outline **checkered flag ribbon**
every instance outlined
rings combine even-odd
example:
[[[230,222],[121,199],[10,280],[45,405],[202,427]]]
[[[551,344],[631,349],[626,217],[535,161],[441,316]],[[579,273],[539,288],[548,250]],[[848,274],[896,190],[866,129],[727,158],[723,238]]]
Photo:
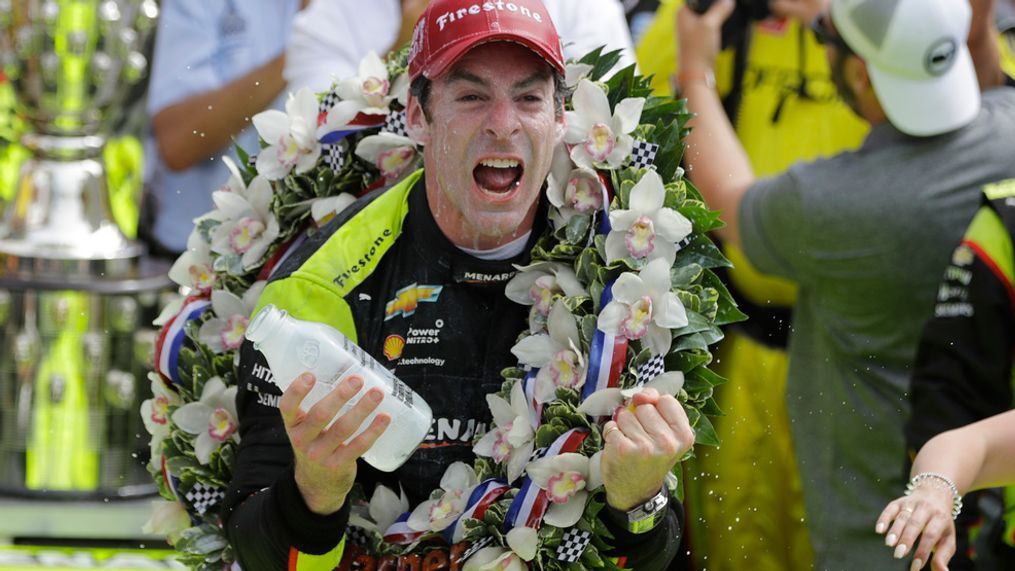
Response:
[[[646,362],[637,368],[637,380],[640,385],[646,383],[665,371],[664,357],[660,355],[654,355]]]
[[[185,495],[187,500],[198,514],[203,516],[209,509],[217,504],[225,495],[225,489],[209,486],[198,481]]]
[[[381,130],[387,132],[404,137],[408,137],[406,113],[403,109],[402,111],[392,111],[389,113]]]
[[[590,543],[593,535],[589,532],[573,527],[568,530],[564,535],[560,544],[556,550],[557,560],[573,563],[578,561]]]
[[[460,562],[464,564],[467,560],[479,550],[486,546],[493,541],[493,536],[486,536],[476,541],[470,545],[462,555]]]
[[[344,165],[345,161],[345,144],[343,140],[335,143],[321,144],[322,155],[328,168],[336,173],[340,171]]]
[[[654,162],[655,158],[660,146],[657,144],[641,140],[635,140],[632,152],[632,166],[640,168],[650,167]]]
[[[368,531],[360,527],[351,525],[346,527],[346,537],[349,542],[364,547],[370,547],[372,544],[372,536]]]
[[[322,99],[319,104],[319,114],[325,114],[341,100],[335,91],[329,91]]]
[[[546,455],[548,451],[548,447],[543,447],[534,450],[530,455],[528,462],[530,463],[534,461],[542,458]]]

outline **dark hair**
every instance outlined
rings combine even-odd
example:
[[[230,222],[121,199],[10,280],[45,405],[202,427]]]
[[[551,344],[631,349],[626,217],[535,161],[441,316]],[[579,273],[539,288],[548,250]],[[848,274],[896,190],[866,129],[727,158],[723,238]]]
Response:
[[[422,109],[427,120],[430,121],[430,111],[428,105],[432,87],[432,80],[420,74],[410,85],[410,95],[418,101]],[[563,107],[566,94],[566,89],[564,77],[558,70],[550,68],[554,84],[554,91],[553,100],[555,112],[555,116],[559,118],[563,111]]]

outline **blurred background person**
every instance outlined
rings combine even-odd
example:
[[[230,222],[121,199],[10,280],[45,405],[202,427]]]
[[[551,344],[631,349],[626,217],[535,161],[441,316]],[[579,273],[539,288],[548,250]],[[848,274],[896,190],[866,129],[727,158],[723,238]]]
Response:
[[[1015,179],[987,186],[984,190],[984,203],[968,227],[961,243],[953,253],[938,292],[933,315],[920,338],[911,390],[912,415],[906,425],[906,444],[913,454],[932,438],[943,432],[964,426],[1011,409],[1013,405],[1013,348],[1015,344],[1015,256],[1012,249],[1015,232]],[[957,547],[950,569],[1005,570],[1015,569],[1015,487],[970,494],[963,499],[965,507],[955,523],[955,537],[951,540]]]
[[[284,51],[295,15],[309,0],[168,0],[163,2],[157,30],[153,67],[149,85],[148,109],[151,119],[150,165],[141,228],[153,254],[174,258],[186,248],[186,240],[193,227],[192,220],[212,208],[211,193],[228,178],[228,172],[217,158],[226,153],[234,158],[233,141],[248,152],[258,149],[258,138],[249,118],[264,109],[284,107],[286,87],[282,74],[285,58]]]
[[[896,547],[896,558],[913,553],[912,570],[922,569],[925,563],[931,563],[933,571],[945,571],[956,567],[948,561],[956,552],[954,514],[961,506],[959,495],[968,491],[1015,483],[1015,431],[1015,411],[1009,411],[960,428],[940,434],[929,441],[916,456],[906,494],[889,503],[881,514],[876,525],[876,533],[887,534],[886,544]]]
[[[681,85],[694,113],[687,157],[690,175],[710,204],[721,211],[728,225],[719,235],[743,250],[758,270],[792,279],[800,288],[789,346],[787,404],[817,569],[889,569],[890,561],[878,537],[870,532],[870,513],[883,506],[904,483],[902,423],[909,410],[906,393],[920,329],[932,305],[941,269],[976,209],[983,184],[1012,177],[1015,170],[1015,91],[995,88],[981,97],[967,41],[973,12],[966,0],[832,0],[831,19],[819,17],[814,32],[826,45],[833,81],[843,100],[872,127],[859,150],[808,163],[797,163],[779,175],[758,180],[724,110],[713,79],[723,23],[734,7],[733,0],[721,0],[701,18],[685,7],[678,18]]]
[[[813,561],[785,404],[787,359],[785,352],[796,288],[790,281],[758,273],[736,246],[726,242],[722,247],[735,266],[724,280],[749,320],[726,329],[726,337],[717,356],[716,370],[729,381],[716,389],[716,400],[727,415],[714,421],[722,447],[701,450],[691,470],[698,478],[688,478],[688,508],[694,557],[698,567],[718,571],[742,569],[747,560],[753,569],[776,571],[811,568]],[[714,78],[726,112],[757,176],[780,173],[795,162],[828,156],[859,146],[869,127],[842,102],[832,81],[824,48],[815,38],[809,24],[826,8],[829,0],[744,1],[724,27],[723,48],[715,63]],[[646,75],[654,74],[653,87],[657,94],[670,94],[681,79],[693,78],[699,70],[678,68],[676,16],[683,0],[664,2],[637,51],[640,68]]]
[[[363,3],[353,0],[322,0],[314,2],[295,18],[293,36],[286,53],[285,78],[293,90],[306,85],[318,92],[327,90],[336,78],[355,76],[360,60],[372,50],[382,56],[407,44],[411,37],[413,26],[429,0],[377,0],[370,3],[370,10],[363,10]],[[578,58],[598,47],[606,45],[607,50],[623,50],[618,69],[634,63],[633,47],[623,7],[618,0],[543,0],[561,36],[566,58]]]

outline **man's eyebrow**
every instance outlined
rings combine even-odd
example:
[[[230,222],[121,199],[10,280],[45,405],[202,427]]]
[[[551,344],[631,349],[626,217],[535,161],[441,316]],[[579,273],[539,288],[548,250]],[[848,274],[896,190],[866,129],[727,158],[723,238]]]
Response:
[[[487,81],[480,77],[467,71],[460,69],[454,69],[449,72],[446,82],[450,84],[458,82],[466,82],[478,84],[483,86],[487,85]]]
[[[520,81],[514,84],[513,89],[516,90],[524,90],[548,79],[548,74],[544,71],[539,71]]]
[[[458,82],[466,82],[476,84],[482,86],[488,86],[489,84],[486,80],[468,71],[460,69],[454,69],[448,73],[446,81],[449,85]],[[543,71],[539,71],[515,83],[512,87],[513,90],[524,90],[531,87],[535,84],[547,80],[548,74]]]

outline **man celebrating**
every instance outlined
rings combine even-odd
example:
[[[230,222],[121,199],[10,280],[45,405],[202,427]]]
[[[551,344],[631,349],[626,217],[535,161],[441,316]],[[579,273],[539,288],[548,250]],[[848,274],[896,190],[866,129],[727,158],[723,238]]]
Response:
[[[872,128],[860,150],[793,167],[784,173],[757,181],[723,111],[712,77],[722,23],[735,6],[733,0],[720,0],[702,17],[683,9],[678,19],[683,87],[691,111],[698,114],[688,144],[689,173],[710,204],[724,212],[723,238],[741,246],[752,264],[763,272],[792,279],[801,285],[789,346],[787,401],[817,569],[891,569],[890,561],[871,519],[904,485],[903,423],[908,410],[909,377],[922,324],[931,313],[940,274],[978,206],[982,186],[1015,175],[1015,92],[1003,87],[980,94],[972,59],[966,44],[972,13],[968,0],[831,0],[831,17],[818,18],[814,32],[825,42],[833,79],[842,97]],[[913,546],[898,546],[896,537],[887,538],[899,559]]]
[[[472,0],[436,0],[423,13],[414,31],[409,67],[412,83],[407,112],[409,131],[424,147],[424,168],[392,188],[366,196],[323,229],[289,259],[265,289],[259,304],[273,303],[297,317],[331,324],[355,341],[426,399],[435,416],[432,432],[405,465],[384,475],[357,461],[391,421],[380,414],[364,433],[345,443],[382,398],[373,390],[328,427],[328,423],[361,386],[349,378],[307,412],[298,407],[316,379],[305,373],[281,396],[267,374],[264,359],[248,342],[241,350],[238,402],[242,434],[226,508],[227,531],[242,566],[247,569],[310,568],[332,569],[342,560],[351,486],[358,481],[369,495],[377,483],[404,490],[413,504],[427,498],[451,462],[472,459],[471,441],[491,421],[484,396],[500,388],[500,371],[513,363],[509,350],[526,323],[527,309],[506,299],[503,287],[541,232],[545,215],[541,196],[554,148],[564,136],[563,65],[559,37],[539,0],[479,3]],[[694,441],[684,410],[674,397],[647,390],[606,426],[602,470],[608,508],[600,512],[618,550],[613,556],[627,568],[665,570],[679,545],[679,511],[663,487],[665,476]]]

